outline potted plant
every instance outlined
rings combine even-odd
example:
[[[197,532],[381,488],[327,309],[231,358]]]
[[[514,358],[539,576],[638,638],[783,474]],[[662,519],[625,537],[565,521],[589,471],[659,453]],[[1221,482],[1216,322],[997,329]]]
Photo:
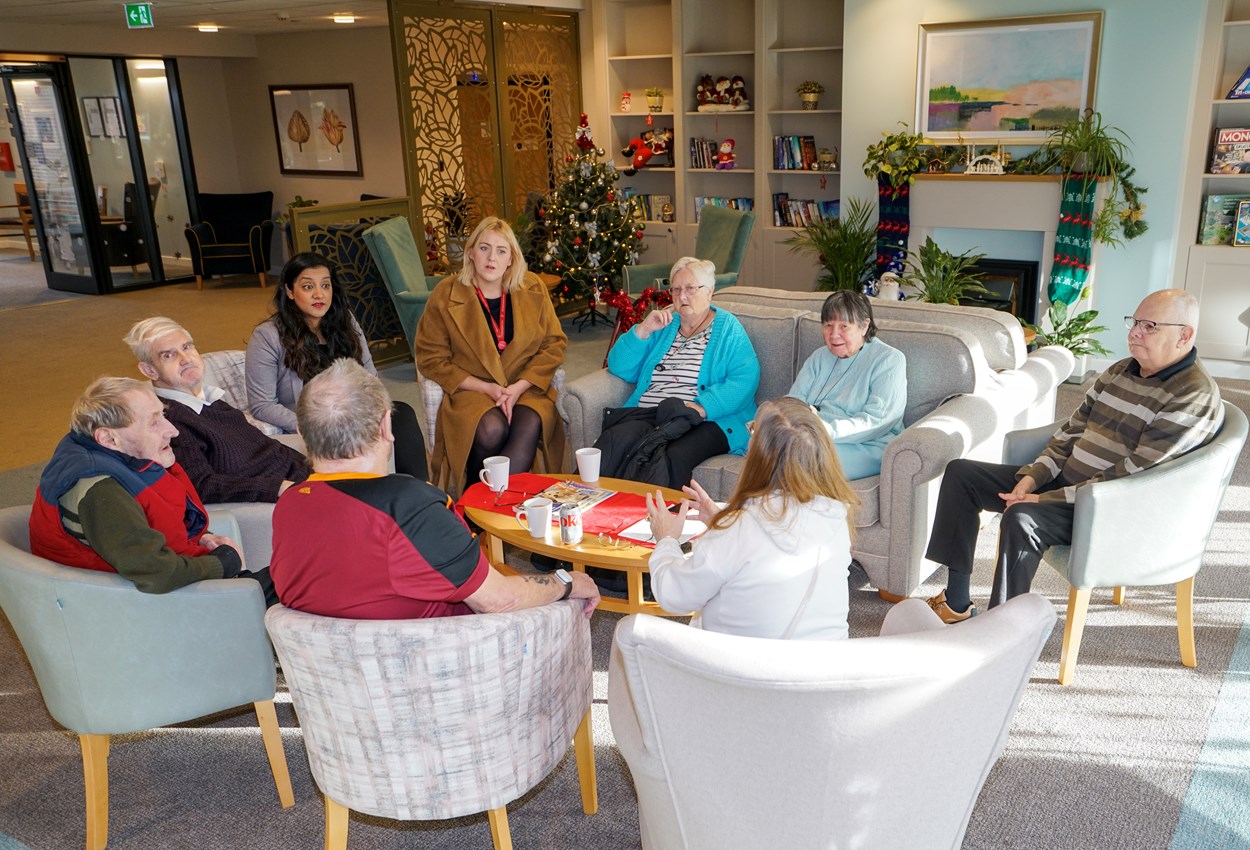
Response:
[[[784,241],[791,251],[814,254],[825,270],[817,279],[817,288],[823,290],[847,290],[858,291],[873,276],[875,257],[875,226],[870,223],[872,207],[867,200],[851,197],[839,218],[826,218],[817,220]]]
[[[896,133],[883,132],[881,141],[867,147],[863,171],[868,178],[885,183],[891,188],[891,196],[896,199],[901,193],[902,187],[914,183],[915,175],[927,168],[929,157],[922,149],[924,141],[923,136],[908,132],[906,122],[898,122],[903,129]]]
[[[1130,139],[1122,130],[1104,124],[1098,111],[1086,110],[1085,115],[1052,133],[1043,148],[1049,156],[1048,165],[1062,169],[1065,178],[1075,175],[1089,175],[1105,180],[1107,185],[1106,199],[1096,214],[1093,225],[1093,240],[1115,246],[1144,233],[1148,227],[1142,216],[1145,206],[1139,197],[1147,191],[1132,180],[1135,170],[1128,161]]]
[[[932,303],[956,304],[970,293],[984,294],[988,292],[970,271],[985,254],[973,254],[967,252],[955,255],[940,248],[930,236],[925,241],[918,251],[910,253],[907,266],[908,271],[903,280],[918,290],[912,299]]]
[[[469,202],[463,190],[449,190],[440,194],[437,206],[442,215],[445,230],[446,250],[449,266],[454,269],[459,267],[463,261],[464,239],[468,234]]]
[[[821,83],[811,80],[805,80],[796,87],[796,93],[800,96],[803,110],[816,110],[818,107],[819,96],[824,93],[825,89]]]
[[[644,90],[647,101],[649,111],[655,113],[662,111],[663,105],[663,90],[659,87],[648,87]]]

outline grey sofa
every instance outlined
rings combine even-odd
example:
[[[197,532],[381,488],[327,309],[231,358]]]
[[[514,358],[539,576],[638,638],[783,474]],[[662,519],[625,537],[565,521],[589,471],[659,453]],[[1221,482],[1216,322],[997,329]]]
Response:
[[[862,502],[855,523],[854,552],[875,587],[900,596],[908,594],[933,571],[923,560],[942,472],[948,462],[982,447],[1000,428],[999,412],[983,390],[986,368],[976,359],[977,342],[964,332],[923,322],[878,321],[880,337],[907,357],[908,400],[904,418],[905,430],[887,446],[880,475],[852,482]],[[756,401],[783,396],[789,389],[799,366],[823,342],[818,313],[741,303],[723,304],[741,320],[761,362],[761,379]],[[622,404],[633,390],[631,385],[603,370],[570,382],[556,404],[568,424],[571,449],[592,445],[601,431],[603,408]],[[724,499],[734,490],[743,460],[742,456],[724,455],[709,459],[695,470],[695,478],[716,499]]]

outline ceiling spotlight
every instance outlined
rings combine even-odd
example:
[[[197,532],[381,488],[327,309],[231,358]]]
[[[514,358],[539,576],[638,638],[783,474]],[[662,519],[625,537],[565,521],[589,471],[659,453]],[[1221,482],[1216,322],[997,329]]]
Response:
[[[214,24],[199,24],[197,28],[201,33],[215,33],[219,31],[218,25]]]
[[[353,24],[356,19],[354,15],[345,13],[343,14],[337,14],[333,15],[333,21],[338,24]]]

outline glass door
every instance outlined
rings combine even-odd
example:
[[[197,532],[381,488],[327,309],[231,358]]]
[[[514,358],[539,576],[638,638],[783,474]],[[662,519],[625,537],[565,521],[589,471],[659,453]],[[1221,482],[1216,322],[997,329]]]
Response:
[[[93,263],[74,165],[76,160],[72,148],[75,137],[67,130],[62,93],[66,83],[62,65],[0,65],[12,123],[26,180],[25,190],[31,204],[49,288],[84,293],[95,293],[99,291],[93,272]]]

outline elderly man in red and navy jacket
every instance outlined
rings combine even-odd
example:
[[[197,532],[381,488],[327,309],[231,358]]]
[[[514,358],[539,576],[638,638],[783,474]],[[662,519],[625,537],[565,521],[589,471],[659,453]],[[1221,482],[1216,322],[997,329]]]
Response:
[[[208,515],[197,492],[175,459],[169,442],[178,432],[164,416],[164,408],[148,383],[126,378],[104,377],[93,382],[75,404],[71,417],[71,432],[61,440],[41,476],[30,520],[31,553],[66,565],[120,573],[145,593],[164,593],[200,580],[249,576],[259,580],[268,600],[274,598],[267,569],[252,574],[244,570],[241,549],[231,538],[207,532]]]

